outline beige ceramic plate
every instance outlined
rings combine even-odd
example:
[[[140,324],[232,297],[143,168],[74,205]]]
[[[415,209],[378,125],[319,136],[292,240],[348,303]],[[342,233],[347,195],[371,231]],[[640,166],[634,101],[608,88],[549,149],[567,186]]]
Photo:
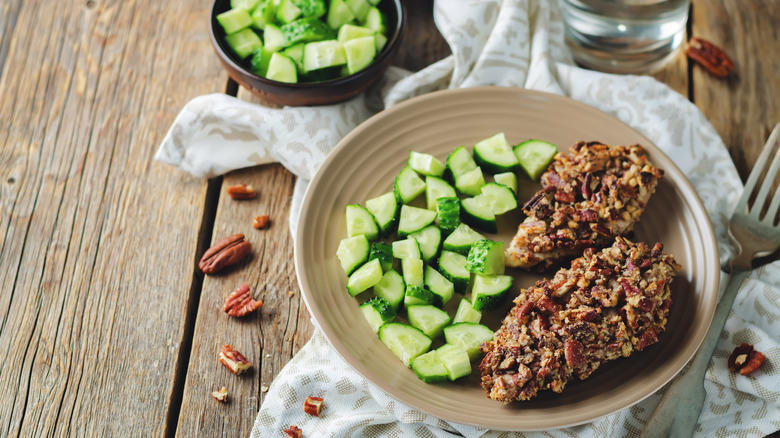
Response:
[[[366,121],[341,141],[312,181],[304,201],[297,234],[295,256],[298,279],[311,314],[339,354],[363,376],[400,401],[435,416],[455,422],[502,430],[533,430],[563,427],[587,422],[635,404],[666,384],[695,353],[710,323],[716,303],[719,278],[717,248],[712,228],[701,202],[687,180],[667,156],[631,128],[597,110],[567,98],[519,89],[486,87],[436,92],[404,102]],[[597,140],[611,144],[643,143],[653,162],[667,173],[635,230],[635,237],[651,244],[660,240],[683,267],[672,286],[674,302],[666,330],[658,343],[638,354],[606,364],[585,381],[571,382],[561,394],[545,393],[535,400],[505,406],[484,396],[475,366],[471,377],[452,383],[424,384],[383,346],[368,326],[358,308],[360,299],[351,298],[345,290],[346,278],[335,255],[338,242],[346,236],[344,210],[347,203],[362,203],[391,189],[394,178],[406,161],[409,149],[432,154],[443,160],[458,145],[469,145],[503,130],[512,144],[531,138],[547,140],[565,150],[577,140]],[[522,217],[518,214],[499,222],[499,234],[488,237],[509,241]],[[508,270],[515,278],[514,294],[541,277],[516,270]],[[511,304],[511,298],[502,308],[485,315],[482,321],[495,330]],[[540,186],[521,178],[520,204]],[[451,302],[457,304],[459,294]]]

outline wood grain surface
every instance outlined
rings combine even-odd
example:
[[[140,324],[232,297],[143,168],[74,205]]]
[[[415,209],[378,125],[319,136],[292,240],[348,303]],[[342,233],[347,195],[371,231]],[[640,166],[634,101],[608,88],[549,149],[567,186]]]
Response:
[[[60,2],[5,0],[0,5],[0,340],[0,436],[248,436],[267,387],[286,363],[308,340],[314,328],[297,287],[288,217],[295,177],[279,164],[257,166],[208,181],[192,177],[151,159],[177,112],[191,97],[219,91],[257,102],[250,94],[229,81],[212,51],[206,30],[211,4],[208,0],[156,2],[149,0],[64,0]],[[713,78],[680,55],[653,76],[694,101],[711,120],[731,152],[744,179],[770,129],[780,118],[780,35],[780,0],[694,0],[688,34],[711,40],[725,49],[735,61],[736,73],[726,81]],[[395,64],[416,71],[451,53],[434,25],[432,0],[407,1],[409,26]],[[210,243],[239,231],[254,245],[250,258],[220,275],[203,277],[195,264]],[[245,280],[264,305],[260,311],[243,319],[228,318],[220,309],[226,297]],[[250,373],[235,377],[216,360],[220,345],[234,344],[254,365]],[[251,183],[260,194],[255,200],[234,201],[225,194],[227,186]],[[209,394],[222,385],[230,390],[230,403],[218,404]],[[263,231],[251,228],[253,217],[269,213],[272,225]]]

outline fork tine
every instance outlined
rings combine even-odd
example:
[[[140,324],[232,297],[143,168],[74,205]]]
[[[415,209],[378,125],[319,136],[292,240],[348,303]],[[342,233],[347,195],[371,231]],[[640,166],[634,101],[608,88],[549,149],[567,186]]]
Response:
[[[745,211],[747,207],[747,203],[752,193],[755,189],[756,185],[767,162],[769,162],[771,152],[772,152],[780,134],[780,122],[774,128],[769,138],[765,144],[749,176],[737,205],[735,211]],[[777,166],[774,165],[778,161],[776,155],[774,160],[772,160],[773,173],[771,168],[763,185],[762,184],[761,192],[756,198],[756,203],[761,203],[751,209],[752,214],[757,218],[763,206],[768,191],[772,184],[774,177],[769,178],[769,175],[777,175]]]
[[[765,204],[770,198],[769,192],[773,187],[775,179],[780,169],[780,154],[774,153],[770,166],[761,185],[758,193],[755,199],[754,204],[751,208],[751,215],[756,215],[757,218],[760,214]],[[769,140],[765,147],[767,151],[774,152],[777,138],[774,134]],[[774,219],[774,215],[772,215],[772,222]],[[770,217],[768,213],[766,217]]]

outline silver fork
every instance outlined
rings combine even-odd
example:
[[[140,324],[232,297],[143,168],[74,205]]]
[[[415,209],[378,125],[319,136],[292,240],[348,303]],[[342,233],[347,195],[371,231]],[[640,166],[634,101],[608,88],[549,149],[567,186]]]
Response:
[[[742,194],[729,221],[729,236],[739,251],[728,264],[732,275],[715,313],[707,335],[688,370],[676,378],[670,386],[642,432],[639,438],[682,437],[692,437],[705,397],[704,376],[718,340],[739,288],[751,269],[753,259],[771,254],[780,247],[780,226],[773,224],[780,205],[780,190],[770,194],[774,181],[780,170],[780,152],[775,151],[780,133],[780,122],[774,128],[750,174]],[[747,205],[764,169],[771,160],[769,168],[752,205]],[[771,200],[763,219],[761,214],[766,204]]]

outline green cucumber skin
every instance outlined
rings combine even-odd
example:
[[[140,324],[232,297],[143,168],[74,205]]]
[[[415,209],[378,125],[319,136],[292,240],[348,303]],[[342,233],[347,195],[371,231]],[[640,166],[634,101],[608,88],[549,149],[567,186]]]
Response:
[[[488,233],[497,233],[497,223],[494,216],[492,219],[488,218],[484,218],[473,212],[465,205],[461,201],[461,220],[468,225],[481,231]]]
[[[384,273],[392,268],[393,264],[393,259],[392,246],[387,244],[383,242],[372,242],[370,245],[370,249],[369,253],[368,260],[379,259],[381,265]]]
[[[437,207],[437,213],[439,226],[444,234],[449,234],[455,230],[460,224],[460,200],[456,197],[444,197],[436,199]]]
[[[457,276],[456,274],[450,272],[448,266],[450,261],[457,263],[462,263],[465,268],[466,259],[467,258],[460,254],[447,251],[442,251],[439,261],[439,272],[453,284],[456,292],[462,293],[466,291],[470,280],[470,276],[464,277]],[[446,253],[451,253],[451,255]]]
[[[411,360],[410,365],[412,369],[420,380],[426,383],[436,383],[443,382],[448,380],[448,371],[440,361],[437,356],[436,351],[430,351]]]
[[[504,262],[504,246],[503,242],[497,242],[486,239],[478,242],[471,246],[467,260],[466,268],[472,273],[486,275],[497,275],[504,274],[505,267]]]

